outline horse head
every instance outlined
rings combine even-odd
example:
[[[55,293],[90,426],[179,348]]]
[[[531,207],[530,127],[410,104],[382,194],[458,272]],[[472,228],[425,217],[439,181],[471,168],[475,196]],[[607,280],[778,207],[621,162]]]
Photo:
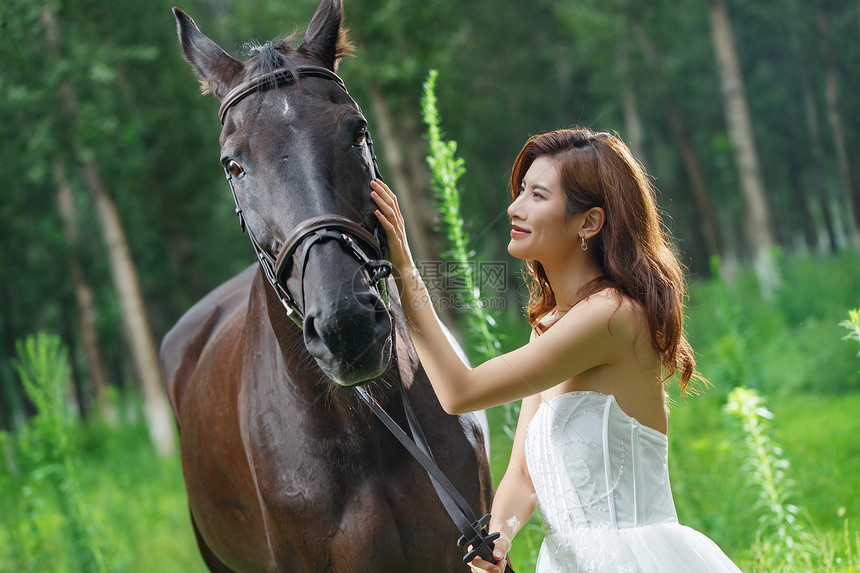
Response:
[[[200,79],[204,90],[221,98],[221,162],[230,183],[243,229],[247,230],[269,283],[285,305],[270,305],[268,311],[274,323],[282,323],[272,313],[288,313],[301,328],[305,346],[327,376],[339,385],[350,386],[376,378],[387,369],[391,355],[391,321],[384,301],[385,279],[390,266],[384,259],[384,236],[375,218],[369,183],[377,174],[366,120],[336,74],[339,59],[348,52],[340,0],[322,0],[298,48],[293,48],[291,39],[256,47],[247,62],[234,59],[200,31],[190,17],[174,8],[182,50]]]

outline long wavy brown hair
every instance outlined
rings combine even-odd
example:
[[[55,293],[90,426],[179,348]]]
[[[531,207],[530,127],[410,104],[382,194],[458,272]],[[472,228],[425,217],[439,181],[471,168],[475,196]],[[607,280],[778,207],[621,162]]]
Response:
[[[684,331],[685,280],[681,264],[672,248],[656,200],[656,191],[643,167],[619,138],[607,132],[597,132],[584,128],[572,128],[533,136],[528,140],[513,165],[511,179],[512,200],[516,199],[524,176],[537,157],[546,156],[554,162],[566,195],[566,217],[582,213],[593,207],[601,207],[605,213],[604,227],[589,243],[588,248],[602,268],[604,275],[582,286],[573,304],[603,289],[611,288],[641,305],[646,315],[652,344],[661,358],[666,379],[678,372],[682,392],[691,379],[702,379],[695,369],[695,357]],[[524,273],[530,296],[527,310],[529,322],[537,332],[544,331],[541,320],[556,307],[556,298],[541,263],[526,259]]]

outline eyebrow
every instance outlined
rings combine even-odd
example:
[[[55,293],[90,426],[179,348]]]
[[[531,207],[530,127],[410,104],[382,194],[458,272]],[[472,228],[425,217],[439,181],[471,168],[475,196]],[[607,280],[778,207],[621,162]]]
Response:
[[[553,194],[554,192],[550,189],[539,183],[535,183],[530,187],[541,190],[548,193]],[[524,179],[522,182],[521,180],[521,187],[524,189],[528,187]]]

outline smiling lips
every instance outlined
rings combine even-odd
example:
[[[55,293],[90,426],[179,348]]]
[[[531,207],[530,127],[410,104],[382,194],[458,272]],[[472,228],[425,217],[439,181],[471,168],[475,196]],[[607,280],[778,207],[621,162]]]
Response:
[[[512,239],[524,237],[530,234],[530,231],[517,226],[518,225],[513,225],[510,234]]]

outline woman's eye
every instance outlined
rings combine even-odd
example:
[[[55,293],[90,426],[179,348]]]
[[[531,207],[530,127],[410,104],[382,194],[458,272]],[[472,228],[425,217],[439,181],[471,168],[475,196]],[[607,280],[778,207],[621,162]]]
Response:
[[[365,142],[367,130],[366,126],[362,126],[357,129],[353,135],[353,144],[357,146],[361,145]]]
[[[233,177],[238,178],[244,174],[244,170],[240,164],[234,160],[231,159],[226,162],[225,167],[226,171]]]
[[[533,197],[540,199],[544,198],[543,197],[540,193],[536,192],[533,192]]]

